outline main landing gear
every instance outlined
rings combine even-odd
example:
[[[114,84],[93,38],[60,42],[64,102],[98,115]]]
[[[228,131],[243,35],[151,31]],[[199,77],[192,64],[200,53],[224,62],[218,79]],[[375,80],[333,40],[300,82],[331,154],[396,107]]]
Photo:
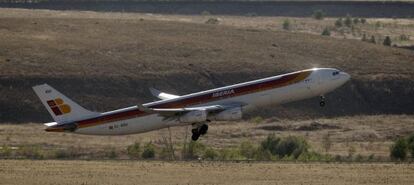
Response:
[[[208,125],[207,124],[203,124],[193,129],[192,130],[192,140],[194,141],[198,140],[198,139],[201,135],[205,135],[207,133],[208,129]]]
[[[326,105],[325,98],[322,94],[320,97],[320,101],[319,105],[322,107],[324,107]]]

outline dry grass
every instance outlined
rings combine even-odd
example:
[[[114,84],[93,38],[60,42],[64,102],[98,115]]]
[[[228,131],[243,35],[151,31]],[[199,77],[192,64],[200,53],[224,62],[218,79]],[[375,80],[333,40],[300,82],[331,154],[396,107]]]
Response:
[[[46,185],[53,184],[98,184],[102,185],[109,184],[293,184],[321,184],[339,185],[352,184],[370,184],[374,185],[387,184],[393,184],[398,185],[414,183],[414,179],[412,175],[414,172],[414,166],[403,164],[294,164],[272,163],[238,163],[204,162],[200,163],[194,162],[147,162],[125,161],[58,161],[2,160],[0,163],[0,184],[9,184],[7,185],[20,184]]]
[[[326,152],[322,146],[323,136],[329,133],[332,146],[328,153],[334,155],[339,155],[346,156],[351,147],[355,148],[355,155],[368,156],[372,154],[376,156],[389,157],[389,147],[394,139],[401,136],[406,136],[414,132],[414,116],[380,115],[377,116],[365,116],[343,117],[328,119],[323,119],[301,120],[296,121],[290,120],[266,120],[262,123],[246,122],[228,122],[214,123],[210,124],[209,133],[200,139],[200,142],[216,148],[238,147],[240,143],[247,140],[257,144],[267,136],[272,133],[282,137],[292,135],[305,137],[314,150],[322,153]],[[168,136],[168,129],[141,134],[121,136],[93,136],[79,135],[67,133],[50,133],[43,131],[44,127],[38,124],[26,124],[16,125],[2,124],[0,127],[0,145],[13,146],[19,146],[32,145],[39,146],[43,149],[67,149],[76,150],[86,154],[96,154],[108,149],[113,149],[122,156],[125,152],[127,146],[132,144],[137,141],[143,143],[151,141],[158,145],[162,145],[162,136]],[[191,132],[185,127],[175,127],[171,129],[172,131],[172,139],[176,146],[180,145],[184,142],[185,134]],[[314,130],[308,128],[315,123],[319,124],[319,127],[312,127]]]

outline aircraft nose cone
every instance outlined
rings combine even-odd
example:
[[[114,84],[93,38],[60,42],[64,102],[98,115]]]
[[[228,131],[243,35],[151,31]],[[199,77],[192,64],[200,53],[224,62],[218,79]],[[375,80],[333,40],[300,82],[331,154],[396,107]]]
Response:
[[[343,72],[341,72],[342,79],[346,82],[350,80],[351,76],[347,73]]]

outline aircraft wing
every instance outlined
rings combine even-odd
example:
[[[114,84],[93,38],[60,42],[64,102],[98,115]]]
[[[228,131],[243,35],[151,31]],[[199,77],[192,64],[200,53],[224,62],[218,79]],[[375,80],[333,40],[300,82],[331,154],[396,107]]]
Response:
[[[172,99],[180,97],[181,96],[171,94],[165,93],[153,88],[151,88],[149,89],[152,95],[160,99],[164,100],[168,99]]]
[[[142,105],[138,105],[139,110],[150,113],[157,113],[161,115],[161,116],[168,117],[178,116],[186,113],[189,112],[197,110],[203,110],[208,112],[209,113],[213,113],[222,111],[231,106],[216,105],[206,106],[195,107],[187,108],[148,108]]]

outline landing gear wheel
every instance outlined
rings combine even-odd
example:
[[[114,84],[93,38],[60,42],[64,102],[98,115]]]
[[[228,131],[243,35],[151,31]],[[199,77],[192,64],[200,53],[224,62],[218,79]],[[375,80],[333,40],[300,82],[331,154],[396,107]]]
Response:
[[[192,139],[193,141],[197,141],[200,136],[200,134],[198,133],[193,133],[192,135]]]
[[[324,102],[326,101],[320,101],[320,106],[323,107],[324,107],[326,103]]]
[[[201,135],[205,135],[207,133],[208,129],[208,125],[204,124],[199,128],[199,132]]]
[[[325,98],[322,94],[322,96],[320,96],[320,103],[319,103],[321,107],[323,107],[327,104],[325,102]]]

